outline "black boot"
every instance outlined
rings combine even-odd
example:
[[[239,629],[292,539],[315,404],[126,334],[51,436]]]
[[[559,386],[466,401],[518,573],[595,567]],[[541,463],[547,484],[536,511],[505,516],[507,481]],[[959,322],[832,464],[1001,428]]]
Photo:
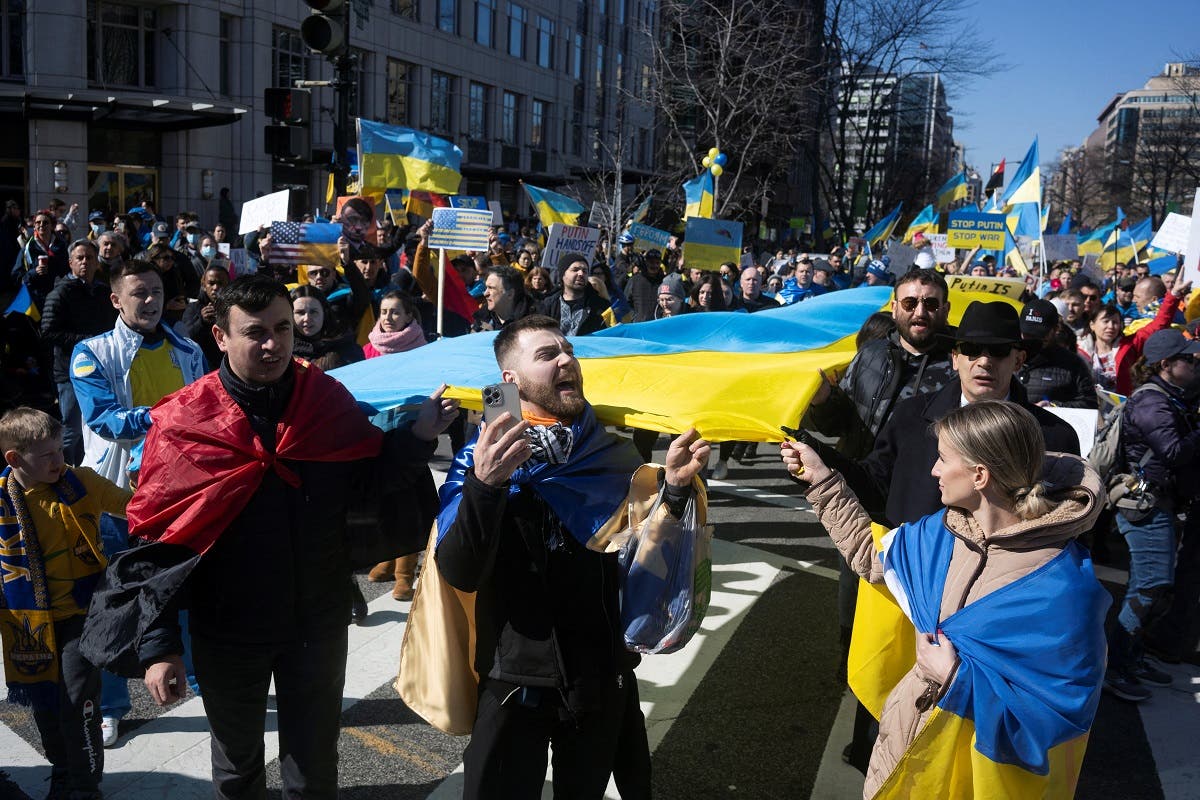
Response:
[[[368,615],[368,609],[367,602],[354,578],[352,576],[351,581],[352,605],[352,610],[351,623],[357,625],[364,625]]]

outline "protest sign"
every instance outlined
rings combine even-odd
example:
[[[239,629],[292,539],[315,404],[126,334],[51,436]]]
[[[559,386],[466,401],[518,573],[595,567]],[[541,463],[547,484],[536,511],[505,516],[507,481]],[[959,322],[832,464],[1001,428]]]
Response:
[[[248,262],[246,250],[243,248],[231,249],[228,255],[232,268],[232,278],[240,277],[252,273]]]
[[[541,264],[554,275],[558,274],[559,260],[568,253],[577,254],[586,260],[590,267],[600,236],[600,229],[580,226],[571,226],[560,223],[553,223],[550,227],[547,243],[542,255]]]
[[[482,196],[455,195],[449,197],[448,200],[451,208],[457,208],[479,210],[486,210],[490,211],[488,201]]]
[[[612,220],[611,207],[605,203],[598,201],[593,201],[589,215],[589,226],[599,228],[612,228]]]
[[[1183,252],[1184,259],[1179,271],[1179,280],[1183,282],[1190,282],[1200,285],[1200,189],[1197,189],[1195,196],[1189,234],[1187,244]]]
[[[1150,246],[1158,249],[1177,254],[1181,254],[1186,251],[1191,228],[1191,219],[1184,215],[1176,213],[1169,213],[1159,229],[1150,242]]]
[[[266,195],[243,203],[238,234],[243,235],[255,231],[261,226],[270,226],[275,220],[287,220],[289,215],[289,202],[290,190],[284,190]]]
[[[1045,235],[1043,239],[1047,261],[1072,261],[1078,259],[1078,237],[1072,234],[1067,235]]]
[[[1071,425],[1078,438],[1080,446],[1080,454],[1083,458],[1087,458],[1094,444],[1099,420],[1099,412],[1093,409],[1069,408],[1050,405],[1046,409]],[[1029,402],[1036,402],[1042,398],[1031,398]]]
[[[949,215],[947,235],[947,247],[970,249],[976,247],[987,250],[1003,250],[1005,242],[1005,216],[1001,214],[991,214],[968,211],[956,211]]]
[[[946,278],[949,289],[953,292],[966,292],[996,295],[996,299],[1003,298],[1018,302],[1026,286],[1024,279],[1014,278],[1000,278],[964,275],[947,275]]]
[[[634,249],[644,251],[652,248],[661,251],[666,249],[670,236],[669,232],[640,223],[632,223],[628,229],[629,233],[634,236]]]
[[[492,222],[492,213],[487,210],[479,210],[455,208],[434,208],[433,213],[433,230],[430,235],[429,246],[433,249],[450,249],[488,251]]]
[[[743,224],[735,221],[689,217],[686,223],[683,250],[686,267],[713,270],[719,269],[720,264],[728,262],[738,263],[740,258],[743,232]]]
[[[934,257],[936,263],[950,263],[954,261],[956,256],[955,252],[955,248],[948,246],[947,242],[948,234],[928,233],[924,237],[931,242]]]
[[[504,226],[504,221],[501,204],[497,201],[488,201],[488,207],[492,213],[492,225],[497,226]]]
[[[897,274],[904,274],[914,263],[918,250],[910,246],[897,241],[893,241],[888,245],[886,253],[893,271]],[[872,257],[876,259],[881,257],[882,253]]]

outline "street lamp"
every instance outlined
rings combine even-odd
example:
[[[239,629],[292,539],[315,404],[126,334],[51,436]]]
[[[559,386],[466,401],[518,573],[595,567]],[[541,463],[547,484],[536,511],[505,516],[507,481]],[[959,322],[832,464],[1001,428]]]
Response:
[[[52,163],[53,169],[54,192],[60,193],[69,191],[68,186],[68,170],[66,162],[61,160],[57,160]]]

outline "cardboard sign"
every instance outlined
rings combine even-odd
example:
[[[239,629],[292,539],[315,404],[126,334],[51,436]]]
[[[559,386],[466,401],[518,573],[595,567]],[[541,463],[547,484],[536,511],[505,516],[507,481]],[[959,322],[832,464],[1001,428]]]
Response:
[[[557,277],[560,258],[567,254],[575,254],[585,259],[591,265],[601,233],[598,228],[565,225],[561,223],[553,223],[550,227],[547,243],[542,255],[541,264]]]
[[[927,233],[924,237],[931,242],[933,253],[936,263],[950,263],[955,261],[955,248],[948,246],[947,241],[948,235]]]
[[[1150,246],[1158,249],[1177,254],[1186,253],[1192,225],[1191,219],[1184,215],[1170,212],[1150,242]]]
[[[634,236],[634,249],[644,251],[650,249],[656,249],[660,251],[666,250],[670,237],[669,232],[640,223],[632,223],[628,229],[629,233]]]
[[[1045,256],[1048,262],[1059,261],[1072,261],[1078,259],[1078,238],[1075,234],[1061,235],[1044,235],[1043,240],[1045,247]]]
[[[1200,286],[1200,188],[1198,188],[1195,195],[1188,241],[1183,254],[1184,258],[1183,263],[1179,270],[1179,280],[1185,282],[1191,282]]]
[[[504,220],[501,205],[498,201],[488,201],[488,207],[492,213],[492,225],[497,226],[504,226]]]
[[[1003,250],[1005,242],[1005,214],[990,214],[968,211],[956,211],[949,215],[947,235],[947,247],[970,249],[976,247],[987,250]]]
[[[1054,414],[1071,425],[1078,438],[1080,447],[1080,454],[1083,458],[1087,458],[1094,444],[1100,415],[1098,410],[1061,407],[1052,405],[1045,409]],[[1034,403],[1033,398],[1029,400]]]
[[[953,292],[983,293],[997,295],[997,299],[1004,298],[1018,302],[1026,286],[1025,281],[1019,278],[978,277],[966,275],[945,275],[948,287]]]
[[[743,234],[743,224],[735,221],[688,217],[686,224],[683,251],[686,267],[710,270],[718,270],[722,263],[730,262],[736,264],[740,261]]]
[[[612,228],[612,219],[611,208],[608,204],[597,201],[593,201],[589,215],[589,226],[599,228]]]
[[[492,212],[485,210],[462,209],[454,208],[434,208],[433,213],[433,230],[430,235],[429,244],[431,249],[449,249],[487,251],[492,227]]]
[[[448,198],[451,207],[456,208],[480,210],[490,210],[487,199],[482,196],[455,195]]]
[[[274,220],[287,220],[289,216],[289,204],[290,190],[287,189],[247,201],[243,203],[238,234],[243,235],[255,231],[261,226],[270,226]]]

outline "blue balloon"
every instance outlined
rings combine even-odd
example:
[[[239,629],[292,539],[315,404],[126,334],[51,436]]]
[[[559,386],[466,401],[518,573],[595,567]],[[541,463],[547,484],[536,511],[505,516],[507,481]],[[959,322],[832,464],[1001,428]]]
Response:
[[[724,153],[720,153],[713,159],[713,163],[717,164],[721,166],[725,166],[727,162],[727,157]]]

